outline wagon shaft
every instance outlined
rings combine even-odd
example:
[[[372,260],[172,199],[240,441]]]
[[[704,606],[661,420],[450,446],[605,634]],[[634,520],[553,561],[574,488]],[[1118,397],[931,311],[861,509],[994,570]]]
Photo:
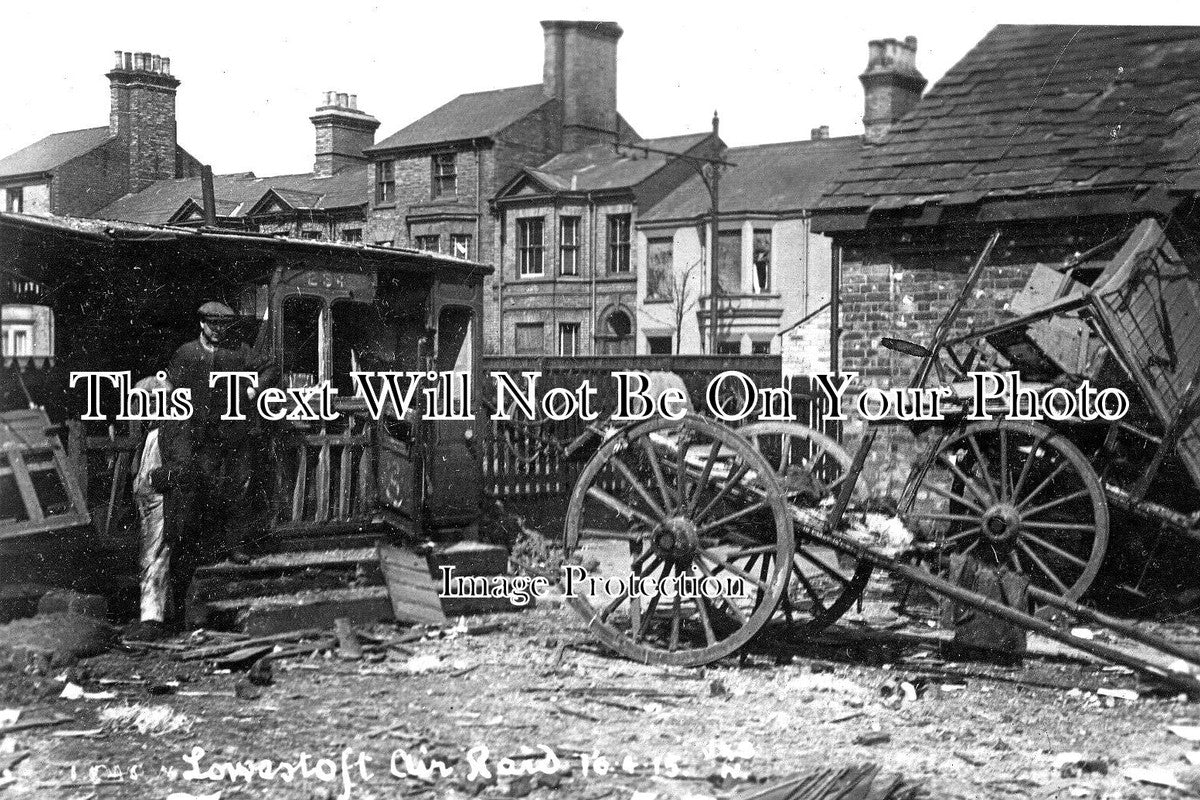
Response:
[[[1136,670],[1161,681],[1188,695],[1193,700],[1200,699],[1200,680],[1188,673],[1172,671],[1139,658],[1123,650],[1091,640],[1078,638],[1047,621],[970,591],[928,572],[900,562],[837,532],[822,530],[813,532],[813,536],[834,548],[851,554],[887,572],[956,602],[1015,624],[1030,632],[1037,633],[1071,647]],[[1092,621],[1199,665],[1200,656],[1163,640],[1044,591],[1031,588],[1030,595],[1075,615],[1087,617]]]

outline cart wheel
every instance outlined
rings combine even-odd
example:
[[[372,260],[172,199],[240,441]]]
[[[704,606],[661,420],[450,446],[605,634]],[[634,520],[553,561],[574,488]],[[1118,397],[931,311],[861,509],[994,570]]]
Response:
[[[914,478],[919,481],[903,517],[918,537],[941,544],[944,554],[967,553],[986,564],[1002,564],[1027,575],[1033,584],[1070,600],[1078,600],[1089,588],[1103,561],[1108,543],[1109,513],[1101,482],[1083,453],[1067,439],[1042,424],[1005,420],[972,424],[947,436]]]
[[[835,622],[861,597],[872,572],[871,565],[817,543],[805,535],[809,528],[821,528],[851,465],[851,457],[836,441],[807,426],[792,422],[758,422],[739,428],[738,433],[749,441],[774,467],[779,477],[795,523],[796,544],[789,585],[779,608],[790,624],[797,625],[804,633],[815,633]],[[772,555],[750,556],[739,566],[748,573]]]
[[[626,656],[647,663],[686,666],[703,665],[730,654],[748,642],[770,618],[785,591],[789,572],[778,565],[791,563],[794,548],[792,520],[773,468],[744,440],[728,428],[691,414],[681,420],[655,420],[627,428],[607,440],[585,465],[571,495],[565,522],[565,553],[568,563],[589,569],[587,576],[567,587],[567,601],[606,645]],[[672,592],[660,582],[665,578],[703,582],[717,592]],[[751,556],[771,553],[772,567],[751,573],[735,565]],[[657,585],[630,592],[630,576],[655,579]]]

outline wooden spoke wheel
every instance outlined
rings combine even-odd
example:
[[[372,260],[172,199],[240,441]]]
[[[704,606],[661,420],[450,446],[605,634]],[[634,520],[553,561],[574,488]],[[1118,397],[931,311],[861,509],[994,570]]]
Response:
[[[807,426],[792,422],[757,422],[738,429],[738,433],[752,444],[774,468],[779,478],[795,524],[796,543],[789,584],[779,608],[787,620],[807,633],[814,633],[835,622],[853,606],[868,584],[872,570],[871,565],[820,544],[805,535],[806,530],[823,526],[851,466],[851,457],[836,441]],[[737,566],[749,573],[774,556],[767,554],[749,556]]]
[[[606,645],[630,658],[647,663],[687,666],[701,665],[729,655],[747,643],[772,616],[786,588],[794,549],[792,520],[774,470],[754,448],[729,428],[690,414],[680,421],[654,420],[624,429],[606,441],[585,465],[570,497],[565,526],[566,563],[587,569],[587,578],[567,587],[567,601]],[[769,553],[773,558],[751,573],[736,566],[752,556]]]
[[[1070,600],[1077,600],[1088,590],[1103,561],[1108,544],[1109,512],[1102,484],[1086,457],[1073,443],[1042,424],[1005,420],[972,424],[947,436],[911,480],[918,482],[907,503],[903,519],[919,538],[941,544],[943,554],[968,553],[985,564],[1002,565],[1028,575],[1032,584]]]

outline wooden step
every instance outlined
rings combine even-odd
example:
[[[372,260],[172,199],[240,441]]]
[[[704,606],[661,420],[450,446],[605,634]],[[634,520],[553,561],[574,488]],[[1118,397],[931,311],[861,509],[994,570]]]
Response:
[[[370,586],[213,601],[205,604],[209,616],[208,627],[239,631],[254,636],[267,635],[301,629],[332,629],[335,619],[345,617],[355,624],[370,624],[393,619],[392,605],[384,586]]]

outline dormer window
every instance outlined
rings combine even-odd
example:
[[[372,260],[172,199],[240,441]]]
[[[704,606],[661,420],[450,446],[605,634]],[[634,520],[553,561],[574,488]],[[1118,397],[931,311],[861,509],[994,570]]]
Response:
[[[453,196],[457,194],[456,153],[435,154],[432,158],[432,197]]]

